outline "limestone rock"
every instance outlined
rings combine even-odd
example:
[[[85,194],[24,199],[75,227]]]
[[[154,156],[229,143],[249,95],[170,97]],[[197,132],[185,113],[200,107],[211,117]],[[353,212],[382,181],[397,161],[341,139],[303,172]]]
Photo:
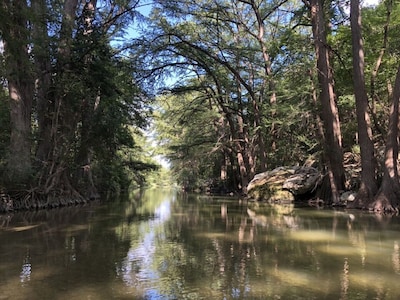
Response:
[[[321,176],[320,172],[316,169],[312,167],[301,167],[296,170],[295,173],[287,178],[283,184],[282,188],[288,190],[295,195],[303,195],[307,193],[312,192],[317,187],[321,180]]]
[[[320,172],[316,168],[310,167],[290,166],[292,167],[279,167],[273,170],[257,174],[249,184],[247,188],[247,192],[249,197],[256,200],[266,200],[274,202],[279,201],[293,201],[297,195],[302,195],[313,191],[320,182],[321,176]]]
[[[280,167],[270,171],[264,172],[256,175],[253,179],[249,184],[247,188],[247,192],[249,197],[259,201],[263,200],[267,200],[273,202],[282,200],[285,201],[293,201],[294,199],[293,194],[286,190],[281,189],[284,182],[293,171],[291,168],[285,167]]]

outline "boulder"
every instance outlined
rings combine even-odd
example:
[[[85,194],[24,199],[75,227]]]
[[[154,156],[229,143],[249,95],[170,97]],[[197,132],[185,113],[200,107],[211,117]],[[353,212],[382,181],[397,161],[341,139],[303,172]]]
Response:
[[[270,171],[264,172],[256,175],[247,186],[247,193],[249,198],[254,199],[259,201],[264,200],[268,200],[272,202],[278,201],[280,200],[291,201],[295,200],[293,194],[286,190],[283,190],[282,187],[284,182],[292,172],[291,168],[284,167],[280,167]]]
[[[316,168],[312,167],[301,167],[296,169],[293,174],[288,177],[283,184],[282,188],[288,190],[293,194],[297,196],[298,195],[302,195],[310,193],[314,191],[319,184],[322,178],[321,174]]]
[[[293,166],[289,167],[279,167],[271,171],[264,172],[256,175],[248,185],[247,189],[248,197],[257,200],[267,200],[272,202],[281,201],[293,201],[296,196],[302,195],[313,192],[321,180],[321,174],[316,168],[305,166]]]

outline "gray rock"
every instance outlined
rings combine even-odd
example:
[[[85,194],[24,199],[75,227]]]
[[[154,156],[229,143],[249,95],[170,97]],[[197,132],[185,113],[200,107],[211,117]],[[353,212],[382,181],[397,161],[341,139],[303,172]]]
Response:
[[[322,177],[320,172],[316,168],[308,166],[293,166],[289,167],[279,167],[271,171],[264,172],[256,175],[248,185],[247,190],[249,197],[258,200],[267,200],[271,201],[284,200],[294,200],[294,195],[302,195],[311,192],[313,192],[320,182]]]
[[[296,170],[293,175],[291,175],[287,178],[283,184],[282,188],[288,190],[295,195],[301,195],[309,193],[314,191],[319,184],[321,180],[321,174],[316,168],[310,167],[301,167]]]
[[[340,200],[345,203],[347,202],[351,202],[354,201],[357,194],[358,193],[356,193],[352,191],[348,191],[343,193],[340,195]]]

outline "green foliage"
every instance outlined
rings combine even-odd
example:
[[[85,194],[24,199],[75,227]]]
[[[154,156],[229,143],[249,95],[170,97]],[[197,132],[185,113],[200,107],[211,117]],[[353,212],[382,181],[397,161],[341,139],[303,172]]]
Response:
[[[384,143],[383,138],[386,132],[388,117],[388,104],[391,100],[388,85],[393,84],[400,57],[398,51],[399,39],[396,28],[400,25],[398,16],[400,13],[400,5],[394,1],[391,10],[390,18],[388,24],[388,9],[387,5],[388,1],[382,1],[377,7],[367,7],[362,9],[362,26],[364,41],[365,63],[365,78],[371,111],[373,130],[376,142],[380,144]],[[350,151],[357,142],[356,136],[357,132],[357,125],[355,121],[355,107],[352,76],[352,56],[351,33],[348,23],[339,27],[333,36],[330,37],[330,42],[333,46],[333,61],[335,80],[335,88],[338,99],[338,105],[340,113],[343,140],[343,144],[345,151]],[[375,78],[372,73],[377,66],[378,59],[382,54],[382,60]],[[385,43],[384,28],[388,25],[387,37]]]
[[[47,121],[53,126],[48,160],[57,164],[79,188],[88,184],[79,171],[87,164],[91,164],[94,182],[102,190],[122,191],[132,182],[143,187],[148,176],[150,185],[171,184],[166,178],[171,175],[180,184],[190,189],[198,189],[213,183],[237,188],[244,168],[249,176],[263,169],[261,155],[266,154],[268,168],[304,163],[308,156],[321,152],[318,115],[321,110],[316,79],[314,47],[311,38],[307,7],[299,1],[207,1],[174,0],[155,2],[149,18],[141,19],[141,32],[135,33],[135,37],[123,44],[111,40],[121,36],[135,16],[132,1],[120,1],[97,8],[96,16],[88,26],[81,6],[76,12],[73,34],[64,41],[61,36],[63,4],[57,1],[42,14],[26,14],[31,23],[44,22],[48,31],[40,36],[32,35],[32,62],[37,77],[44,72],[51,74],[45,96]],[[397,33],[400,25],[400,3],[393,2],[387,34],[387,45],[384,45],[384,28],[387,21],[387,0],[377,6],[362,9],[367,85],[374,121],[375,137],[386,132],[387,120],[387,104],[390,99],[390,86],[399,62],[400,37]],[[331,23],[327,45],[331,50],[332,65],[342,130],[344,150],[356,149],[355,106],[353,96],[351,32],[339,2],[329,2],[325,8]],[[2,89],[0,96],[0,158],[6,157],[10,129],[7,96]],[[35,151],[40,145],[41,139],[37,116],[40,112],[38,90],[32,92],[35,107],[32,119]],[[158,155],[164,155],[172,165],[170,170],[159,168]],[[373,72],[382,50],[383,56],[375,79]],[[60,49],[68,45],[68,55],[62,57]],[[142,131],[150,128],[155,136],[147,137]],[[49,64],[48,70],[38,63],[39,58]],[[5,6],[0,6],[0,16],[7,16]],[[153,125],[149,121],[152,116],[152,105],[156,111]],[[1,73],[1,82],[6,82],[8,75]],[[2,17],[1,28],[8,27]],[[45,177],[39,169],[37,178]],[[220,178],[224,168],[227,177]],[[238,162],[240,154],[245,162]],[[152,145],[155,139],[159,149]],[[156,104],[150,100],[157,97]]]
[[[287,59],[294,59],[289,64],[289,61],[276,77],[277,102],[273,105],[267,108],[263,122],[263,126],[265,126],[265,132],[273,132],[269,139],[271,144],[274,144],[274,150],[269,152],[269,168],[271,169],[284,165],[294,165],[303,163],[310,154],[318,153],[321,149],[320,139],[318,137],[318,125],[316,116],[318,115],[319,107],[312,95],[313,78],[310,73],[313,63],[312,59],[304,53],[312,50],[308,47],[303,48],[298,43],[305,43],[304,39],[299,39],[289,46],[294,48],[287,53],[289,54],[294,51],[294,57]],[[268,114],[268,110],[273,110],[273,115]],[[302,51],[297,50],[299,45]]]
[[[313,46],[309,36],[311,30],[298,24],[304,22],[305,9],[296,2],[289,1],[280,6],[272,2],[264,2],[257,6],[252,6],[247,2],[232,2],[202,1],[194,3],[182,0],[156,4],[148,29],[143,34],[146,38],[139,39],[135,45],[142,49],[138,52],[145,70],[160,80],[159,74],[172,74],[178,77],[173,88],[166,88],[172,92],[159,98],[160,119],[169,121],[156,121],[156,130],[160,136],[160,145],[171,162],[173,171],[179,183],[192,188],[200,187],[208,181],[220,181],[221,167],[226,164],[229,184],[234,188],[240,176],[237,155],[241,151],[248,165],[254,159],[254,171],[249,165],[247,170],[250,174],[261,169],[259,153],[267,151],[268,167],[302,163],[308,156],[320,150],[316,117],[318,111],[313,96],[313,81],[316,76],[309,71],[314,67]],[[265,23],[259,24],[255,13],[268,17]],[[296,12],[293,18],[284,10]],[[265,142],[265,148],[261,149],[260,139]],[[276,101],[271,100],[276,94]]]
[[[204,106],[204,100],[200,97],[196,97],[197,93],[190,93],[186,95],[168,95],[158,98],[158,104],[160,107],[158,116],[155,120],[155,128],[157,132],[158,143],[164,150],[162,154],[171,162],[171,171],[178,182],[186,188],[191,190],[200,188],[205,185],[205,181],[219,176],[215,174],[214,166],[220,164],[220,154],[215,149],[216,133],[214,125],[218,118],[218,116],[215,111]]]
[[[39,191],[47,193],[55,190],[76,195],[76,191],[85,194],[86,190],[93,189],[95,184],[99,191],[111,190],[117,192],[127,188],[132,180],[140,185],[144,184],[146,172],[157,169],[157,164],[142,155],[142,151],[134,137],[134,131],[145,128],[151,114],[150,101],[137,81],[139,71],[135,69],[136,63],[126,57],[126,53],[116,47],[125,46],[111,41],[120,36],[129,26],[137,14],[135,9],[139,2],[127,0],[120,0],[99,4],[92,13],[83,2],[78,4],[72,21],[65,17],[67,1],[50,3],[45,1],[27,4],[32,8],[26,16],[28,26],[24,30],[30,39],[15,42],[21,44],[29,44],[31,59],[37,86],[30,91],[34,106],[32,117],[33,156],[40,149],[44,149],[39,159],[32,157],[35,162],[35,182],[29,183]],[[8,109],[2,89],[0,96],[0,153],[2,160],[8,147],[9,132]],[[0,36],[6,34],[13,21],[9,18],[0,20]],[[0,14],[7,14],[8,5],[0,5]],[[1,82],[7,82],[8,74],[4,74],[1,68]]]
[[[352,146],[356,143],[357,122],[355,122],[356,118],[355,101],[354,97],[351,93],[350,95],[343,95],[338,98],[338,106],[340,110],[341,120],[341,129],[342,133],[343,145],[345,151],[351,151]]]
[[[146,177],[146,186],[151,187],[164,188],[168,188],[175,187],[176,183],[170,169],[166,167],[162,167],[155,171],[153,171],[148,173]]]
[[[137,129],[146,128],[151,111],[149,107],[150,102],[135,79],[136,70],[133,62],[118,54],[110,45],[110,41],[104,33],[101,28],[95,28],[88,41],[85,35],[78,36],[74,46],[76,50],[74,63],[81,87],[79,98],[87,102],[94,110],[82,113],[82,124],[78,138],[78,147],[92,151],[95,164],[99,174],[95,176],[99,186],[107,191],[109,185],[112,190],[126,189],[132,181],[137,185],[144,185],[146,172],[156,169],[157,165],[141,154],[143,144],[137,145],[136,139],[140,139]],[[86,57],[87,62],[82,71],[81,57]]]

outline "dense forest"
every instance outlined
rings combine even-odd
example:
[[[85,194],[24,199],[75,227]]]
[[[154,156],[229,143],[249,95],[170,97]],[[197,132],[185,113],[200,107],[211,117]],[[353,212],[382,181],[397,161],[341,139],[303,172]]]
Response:
[[[341,192],[351,189],[359,192],[351,207],[385,211],[398,211],[400,203],[400,187],[398,171],[400,74],[400,4],[393,0],[385,0],[374,6],[363,6],[359,0],[344,1],[302,0],[174,0],[149,2],[137,0],[4,0],[0,5],[0,56],[1,60],[0,131],[1,210],[43,208],[85,202],[107,193],[119,193],[133,183],[143,185],[149,172],[160,169],[154,157],[161,154],[169,161],[171,172],[179,184],[190,190],[206,187],[221,191],[246,193],[246,187],[255,174],[283,165],[301,165],[312,159],[324,173],[321,196],[326,203],[337,204]],[[158,148],[150,151],[144,135],[146,131]]]

